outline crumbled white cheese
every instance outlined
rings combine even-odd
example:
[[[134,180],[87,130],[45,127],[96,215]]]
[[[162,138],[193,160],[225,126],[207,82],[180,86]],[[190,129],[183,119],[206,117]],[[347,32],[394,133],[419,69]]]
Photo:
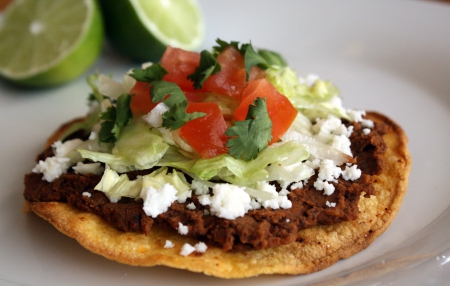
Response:
[[[344,124],[341,124],[340,126],[336,128],[333,132],[334,135],[343,135],[347,137],[350,137],[353,131],[353,126],[346,127]]]
[[[287,209],[292,207],[292,204],[287,197],[290,192],[284,189],[277,193],[276,186],[272,185],[265,181],[259,181],[257,184],[256,189],[246,188],[243,190],[246,192],[255,200],[250,201],[251,207],[250,209],[257,209],[262,206],[265,208],[269,208],[276,209],[282,208]]]
[[[191,198],[192,194],[192,191],[190,190],[180,193],[178,193],[177,197],[177,201],[180,203],[185,203],[188,198]]]
[[[339,177],[341,173],[341,169],[335,165],[333,161],[332,160],[324,159],[326,160],[322,160],[321,164],[320,164],[318,176],[318,180],[333,181],[334,181]]]
[[[204,242],[200,242],[194,245],[194,247],[196,252],[202,253],[206,252],[207,248],[208,248],[206,244]]]
[[[103,173],[104,171],[104,167],[99,163],[86,163],[78,162],[77,165],[72,167],[76,174],[80,174],[84,175],[89,174],[94,174],[99,175]]]
[[[303,184],[300,180],[300,182],[297,182],[291,185],[290,188],[292,190],[294,190],[298,188],[299,189],[303,188]]]
[[[53,150],[55,157],[61,157],[59,158],[65,157],[72,151],[82,144],[84,142],[80,139],[72,139],[74,140],[69,140],[62,143],[61,141],[57,141],[52,144]]]
[[[90,135],[88,139],[91,140],[96,140],[98,137],[97,133],[93,131],[90,133]]]
[[[216,184],[213,188],[213,195],[211,199],[210,209],[211,213],[219,217],[227,219],[235,219],[238,217],[244,216],[247,211],[251,209],[251,199],[249,195],[244,191],[244,189],[235,185],[227,184]]]
[[[273,209],[277,209],[281,208],[284,209],[288,209],[292,207],[292,202],[286,197],[288,196],[278,196],[274,199],[262,201],[262,203],[261,203],[264,208],[268,208],[269,207]]]
[[[322,191],[322,190],[324,191],[324,195],[330,195],[334,193],[335,188],[333,185],[326,181],[317,180],[314,184],[314,186],[317,190]]]
[[[261,208],[261,204],[257,201],[255,200],[257,199],[251,199],[250,206],[251,206],[251,210],[256,210]]]
[[[199,203],[205,206],[210,205],[211,203],[211,196],[209,195],[202,195],[198,197],[198,199]]]
[[[290,219],[286,219],[286,223],[289,223],[290,221]]]
[[[371,120],[367,119],[363,119],[361,122],[362,127],[369,128],[373,128],[374,126],[374,122]]]
[[[191,210],[195,210],[196,208],[195,204],[192,202],[188,204],[187,203],[186,208],[187,208]]]
[[[156,189],[150,186],[143,188],[140,194],[140,196],[144,201],[143,205],[143,209],[147,216],[151,216],[152,218],[156,218],[160,214],[166,212],[170,206],[177,198],[177,190],[170,184],[166,183],[161,189]]]
[[[364,128],[362,131],[364,135],[368,135],[371,131],[372,130],[368,128]]]
[[[159,102],[146,116],[145,114],[142,118],[146,121],[153,127],[157,128],[161,126],[162,124],[163,119],[162,118],[162,114],[163,114],[169,110],[168,106],[162,102]]]
[[[329,207],[335,207],[336,205],[336,203],[335,202],[331,202],[331,203],[328,201],[326,201],[326,205]]]
[[[37,164],[32,170],[32,172],[37,173],[42,173],[43,175],[43,179],[47,181],[47,182],[51,182],[57,178],[62,174],[66,172],[69,167],[69,163],[70,159],[68,158],[51,157],[47,157],[44,161],[40,160]]]
[[[194,190],[196,196],[197,195],[205,195],[209,193],[209,187],[201,182],[197,180],[193,180],[191,184],[191,189]]]
[[[353,181],[360,178],[361,176],[361,170],[357,168],[357,165],[354,165],[350,167],[348,165],[342,173],[342,177],[346,180],[351,180]]]
[[[278,191],[278,195],[281,196],[286,196],[290,194],[290,192],[286,189],[282,189],[282,191],[281,189],[279,193]]]
[[[185,243],[182,247],[180,253],[180,255],[184,256],[188,256],[189,255],[195,251],[201,253],[202,253],[206,252],[207,248],[208,248],[206,244],[202,242],[199,242],[193,246],[188,243]]]
[[[318,169],[320,165],[320,163],[321,163],[319,159],[315,159],[313,160],[307,160],[306,159],[305,164],[308,166],[313,169]]]
[[[182,235],[187,235],[189,231],[189,230],[188,226],[183,225],[180,221],[178,224],[178,233]]]
[[[180,253],[180,255],[184,256],[188,256],[189,255],[195,251],[195,247],[194,247],[188,243],[185,243],[182,247]]]
[[[345,136],[347,135],[337,135],[333,137],[330,146],[348,155],[352,156],[352,153],[350,148],[351,144],[351,143],[348,137]]]
[[[173,242],[169,240],[166,240],[164,247],[164,248],[168,249],[166,248],[173,248],[175,246]]]
[[[367,114],[366,113],[364,110],[354,110],[348,109],[350,110],[346,110],[347,115],[349,116],[351,121],[357,122],[361,122],[363,120],[363,116]]]
[[[87,192],[83,192],[82,195],[83,196],[87,197],[91,197],[91,193]]]
[[[337,132],[341,133],[342,132],[342,128],[340,127],[342,124],[341,120],[335,116],[329,115],[328,118],[324,119],[318,118],[315,123],[312,127],[312,131],[317,134],[321,133],[326,134],[333,134],[336,130],[340,130]]]

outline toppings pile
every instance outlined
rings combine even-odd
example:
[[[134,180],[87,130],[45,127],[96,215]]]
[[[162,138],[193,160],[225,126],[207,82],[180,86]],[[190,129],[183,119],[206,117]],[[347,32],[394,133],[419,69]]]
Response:
[[[300,79],[279,54],[265,50],[255,50],[252,45],[219,40],[212,50],[199,53],[168,47],[159,63],[149,63],[124,75],[122,84],[104,75],[92,75],[88,81],[93,90],[90,96],[90,112],[84,121],[73,124],[53,146],[53,155],[38,162],[33,172],[43,174],[42,179],[50,183],[65,173],[102,175],[101,179],[94,189],[103,192],[113,204],[124,198],[142,200],[143,210],[147,216],[155,218],[166,212],[175,201],[192,211],[200,206],[208,206],[204,213],[233,221],[252,210],[265,209],[289,209],[293,206],[289,196],[291,191],[302,188],[314,176],[314,189],[328,197],[334,193],[337,180],[355,181],[361,177],[361,171],[355,163],[351,149],[352,122],[360,122],[365,135],[370,133],[375,123],[363,118],[364,111],[343,109],[337,88],[331,83],[320,79],[313,74]],[[67,140],[67,136],[79,130],[85,130],[85,138]],[[152,170],[131,180],[126,173],[140,170]],[[203,245],[187,248],[186,253],[205,250]],[[189,229],[181,224],[178,229],[180,234],[188,234]],[[333,208],[337,203],[326,200],[326,207]],[[84,191],[83,196],[89,198],[91,193]]]

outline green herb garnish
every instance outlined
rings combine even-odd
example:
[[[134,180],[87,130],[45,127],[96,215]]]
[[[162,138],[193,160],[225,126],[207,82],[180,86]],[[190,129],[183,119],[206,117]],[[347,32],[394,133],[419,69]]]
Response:
[[[268,114],[265,98],[256,98],[252,105],[249,106],[248,113],[245,120],[235,122],[234,126],[230,127],[226,130],[225,134],[231,138],[228,140],[226,145],[229,149],[229,154],[233,157],[247,161],[249,161],[256,158],[260,152],[266,148],[272,138],[272,122]]]
[[[121,129],[127,125],[129,121],[132,117],[132,113],[130,108],[131,96],[128,94],[122,94],[117,98],[116,106],[112,106],[108,107],[106,111],[101,114],[100,119],[104,120],[101,124],[101,128],[99,132],[99,141],[107,143],[112,143],[116,142],[120,134]]]
[[[149,83],[156,80],[162,80],[163,77],[168,73],[166,69],[160,64],[162,63],[156,63],[158,64],[153,64],[148,67],[144,69],[133,69],[131,74],[129,75],[138,81],[143,82],[147,82]]]
[[[216,59],[209,51],[203,50],[200,54],[200,61],[199,65],[193,73],[187,77],[189,79],[194,82],[194,89],[201,89],[203,84],[210,75],[215,74],[221,70],[221,66]]]
[[[168,106],[169,110],[162,115],[163,121],[162,126],[171,130],[175,130],[181,127],[191,120],[201,117],[205,116],[206,114],[201,112],[187,113],[186,110],[188,104],[186,97],[183,92],[178,85],[174,83],[160,80],[162,81],[155,81],[151,82],[152,87],[150,91],[152,100],[154,103],[158,102],[162,102]]]
[[[130,75],[137,80],[142,82],[146,82],[151,86],[149,95],[153,103],[162,102],[170,109],[162,115],[163,121],[161,126],[171,130],[175,130],[183,126],[189,121],[207,115],[199,112],[189,113],[186,112],[187,105],[187,98],[177,84],[171,82],[163,81],[162,79],[167,72],[162,65],[159,63],[150,66],[145,69],[134,69]]]

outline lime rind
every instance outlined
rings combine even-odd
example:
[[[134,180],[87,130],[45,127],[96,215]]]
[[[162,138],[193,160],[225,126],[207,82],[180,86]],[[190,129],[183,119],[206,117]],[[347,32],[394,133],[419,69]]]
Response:
[[[169,45],[189,50],[194,50],[200,46],[204,39],[204,27],[205,25],[203,15],[197,0],[142,0],[142,3],[136,0],[124,0],[118,1],[100,0],[108,38],[115,49],[122,55],[139,62],[152,61],[154,62],[159,61],[168,44]],[[192,15],[178,14],[180,22],[187,17],[191,18],[196,23],[193,28],[186,23],[184,29],[189,29],[192,33],[188,40],[179,40],[179,26],[171,25],[171,22],[163,23],[164,29],[175,29],[175,36],[166,34],[165,31],[158,27],[158,23],[152,23],[153,19],[144,10],[150,7],[155,7],[155,14],[159,17],[172,17],[171,13],[175,10],[179,11],[180,9],[164,10],[158,9],[164,2],[173,2],[175,7],[191,7]]]
[[[140,21],[152,34],[155,38],[165,45],[169,45],[189,50],[193,50],[199,47],[203,41],[205,32],[203,15],[200,7],[197,1],[189,0],[164,0],[160,1],[130,0],[130,2],[133,6]],[[167,11],[152,11],[152,6],[155,2],[159,2],[160,9]],[[194,21],[185,21],[192,19]],[[176,5],[172,4],[179,3]]]
[[[44,35],[48,41],[40,51],[36,49],[32,39],[20,43],[8,36],[7,41],[15,41],[12,45],[20,45],[24,52],[19,52],[0,63],[0,73],[5,79],[21,85],[36,86],[49,86],[66,82],[80,75],[91,66],[98,57],[101,50],[104,36],[102,16],[95,0],[83,0],[85,11],[80,10],[83,6],[68,3],[72,14],[83,14],[82,24],[78,29],[72,29],[80,19],[75,16],[72,19],[72,25],[67,25],[63,27],[65,31],[73,34],[74,41],[59,44],[50,37],[59,37],[53,30],[51,35]],[[47,6],[41,1],[13,1],[3,15],[3,26],[9,17],[17,17],[17,9],[22,5],[42,5],[36,13],[41,18],[45,18],[46,25],[57,25],[63,16],[60,9],[67,1],[52,1],[52,5]],[[24,29],[28,28],[31,32],[23,36],[33,38],[31,33],[41,33],[39,22],[25,22],[26,28],[22,26],[20,32],[24,33]],[[20,55],[28,56],[29,64],[20,64]],[[0,52],[4,47],[7,43],[1,43]],[[30,21],[30,15],[22,15],[27,16]],[[9,29],[16,29],[14,26]]]

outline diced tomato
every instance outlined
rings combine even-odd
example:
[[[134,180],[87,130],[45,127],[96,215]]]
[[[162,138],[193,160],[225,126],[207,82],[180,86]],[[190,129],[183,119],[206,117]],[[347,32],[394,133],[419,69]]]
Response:
[[[206,94],[205,93],[197,92],[188,91],[184,91],[185,97],[186,95],[187,101],[188,103],[197,102],[201,102],[206,96]]]
[[[266,75],[265,71],[261,69],[257,66],[253,66],[250,70],[249,79],[249,81],[252,81],[258,79],[262,79],[266,77]]]
[[[164,76],[163,80],[171,82],[178,84],[183,91],[194,91],[193,82],[187,78],[187,76],[193,73],[198,66],[200,61],[200,53],[188,51],[168,46],[161,59],[161,65],[169,72]]]
[[[189,104],[186,111],[189,113],[196,112],[202,112],[207,114],[206,116],[199,118],[190,121],[180,128],[180,136],[186,140],[203,158],[211,158],[228,152],[226,147],[227,137],[225,134],[227,127],[219,107],[217,103],[211,102],[198,102]]]
[[[236,120],[245,120],[250,104],[252,104],[257,97],[264,98],[266,99],[266,104],[269,116],[272,122],[272,139],[270,144],[278,141],[283,134],[285,133],[292,123],[297,115],[297,111],[287,97],[279,93],[273,85],[265,79],[260,79],[249,82],[248,86],[244,90],[242,96],[242,102],[236,110],[234,115]]]
[[[246,85],[247,85],[245,68],[244,63],[244,57],[236,48],[229,46],[217,56],[217,60],[221,66],[221,70],[216,74],[210,76],[203,84],[203,89],[223,95],[228,95],[240,100],[242,92]],[[251,69],[249,80],[265,77],[265,72],[256,66]]]
[[[152,110],[156,104],[152,102],[150,95],[150,88],[152,87],[147,87],[148,83],[144,82],[136,82],[135,86],[131,89],[130,94],[133,95],[131,100],[130,107],[131,109],[133,114],[146,114]]]

